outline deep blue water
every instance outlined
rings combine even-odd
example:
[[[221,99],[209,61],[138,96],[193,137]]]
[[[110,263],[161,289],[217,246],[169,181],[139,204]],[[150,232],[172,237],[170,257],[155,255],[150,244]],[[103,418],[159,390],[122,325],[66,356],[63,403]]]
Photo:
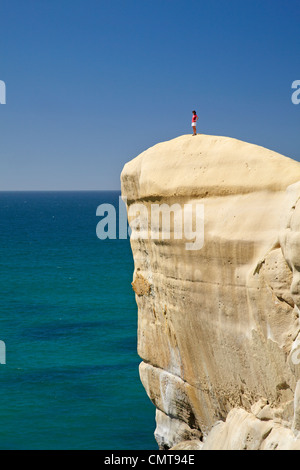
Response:
[[[154,408],[141,385],[138,373],[139,359],[136,352],[137,336],[137,310],[131,285],[133,269],[133,263],[129,240],[99,240],[96,236],[97,206],[105,202],[118,206],[119,192],[32,192],[0,193],[0,339],[7,344],[7,365],[0,365],[0,449],[158,449],[153,437],[154,427]]]

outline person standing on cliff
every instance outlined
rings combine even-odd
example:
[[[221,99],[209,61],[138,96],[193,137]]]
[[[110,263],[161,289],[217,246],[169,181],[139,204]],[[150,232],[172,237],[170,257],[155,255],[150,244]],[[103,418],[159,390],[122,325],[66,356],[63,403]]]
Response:
[[[196,135],[197,135],[196,132],[196,123],[198,119],[198,117],[195,110],[191,112],[193,113],[192,121],[192,124],[191,124],[193,128],[193,136]]]

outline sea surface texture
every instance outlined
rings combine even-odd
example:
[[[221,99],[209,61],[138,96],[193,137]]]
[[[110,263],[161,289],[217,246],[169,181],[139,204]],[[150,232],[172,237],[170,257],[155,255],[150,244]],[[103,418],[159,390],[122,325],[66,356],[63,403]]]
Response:
[[[5,342],[7,350],[6,365],[0,365],[0,449],[157,449],[154,437],[154,409],[141,385],[138,373],[136,304],[131,287],[133,264],[129,240],[99,240],[96,235],[96,226],[100,219],[96,215],[96,208],[103,203],[112,203],[117,209],[119,201],[119,192],[32,192],[0,193],[0,340]]]

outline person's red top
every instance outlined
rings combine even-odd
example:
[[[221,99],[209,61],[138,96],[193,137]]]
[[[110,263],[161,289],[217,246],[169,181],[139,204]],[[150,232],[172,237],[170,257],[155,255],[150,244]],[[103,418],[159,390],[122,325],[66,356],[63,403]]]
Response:
[[[197,115],[193,115],[192,120],[192,122],[196,122],[196,121],[198,117]]]

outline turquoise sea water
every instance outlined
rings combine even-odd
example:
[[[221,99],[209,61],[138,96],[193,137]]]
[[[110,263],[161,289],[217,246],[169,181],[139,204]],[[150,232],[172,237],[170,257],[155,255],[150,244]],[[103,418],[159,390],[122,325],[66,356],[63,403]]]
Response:
[[[117,208],[119,192],[36,192],[0,193],[0,339],[7,344],[7,365],[0,365],[0,449],[158,449],[153,437],[154,427],[154,408],[141,385],[138,373],[139,359],[136,352],[137,332],[135,299],[131,287],[133,263],[129,240],[99,240],[96,236],[96,207],[103,203],[113,203]]]

